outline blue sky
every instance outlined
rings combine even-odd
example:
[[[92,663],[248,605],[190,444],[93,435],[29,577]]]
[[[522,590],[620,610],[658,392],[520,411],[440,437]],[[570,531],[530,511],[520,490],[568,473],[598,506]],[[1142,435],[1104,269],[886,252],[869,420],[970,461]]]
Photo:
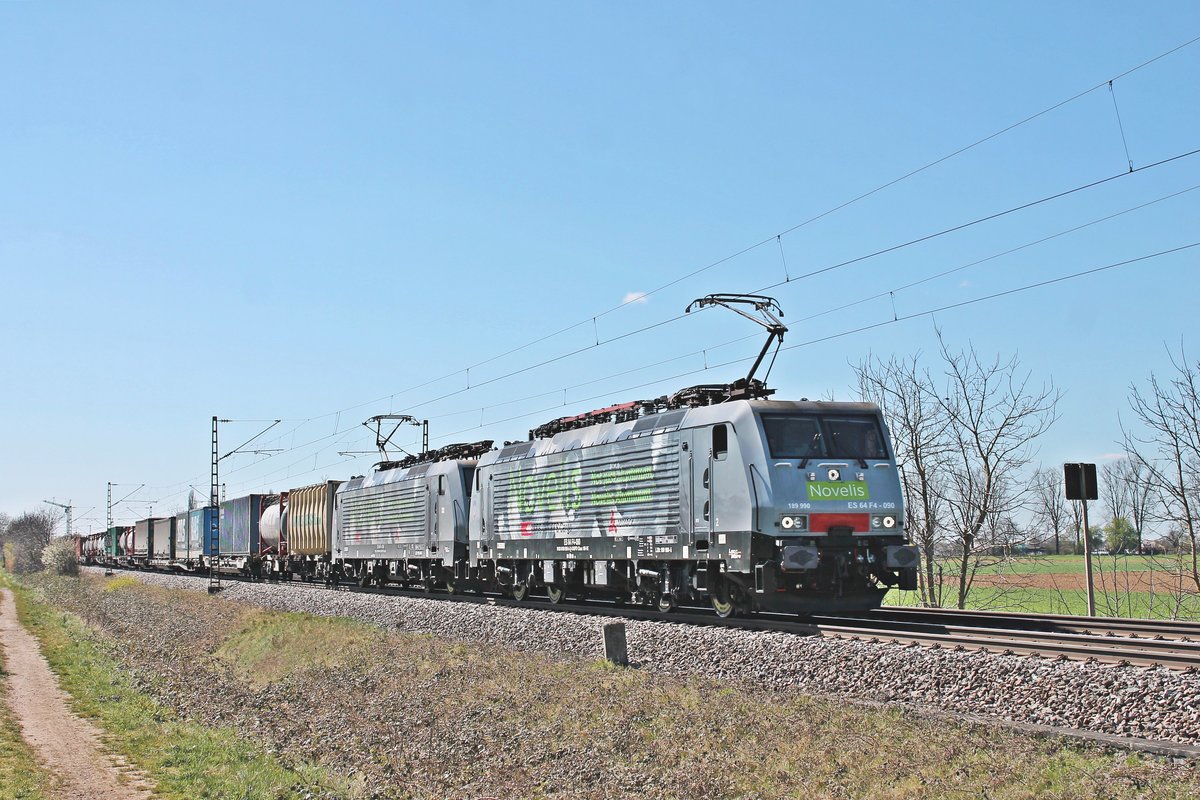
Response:
[[[118,496],[146,484],[116,515],[122,522],[183,506],[190,484],[207,490],[210,417],[285,420],[259,441],[279,453],[234,456],[222,463],[230,496],[363,473],[375,459],[337,454],[372,449],[364,418],[389,411],[430,417],[433,442],[518,438],[543,420],[698,383],[736,379],[745,365],[703,368],[755,353],[759,330],[731,314],[705,311],[605,345],[605,340],[676,317],[691,299],[713,292],[751,292],[786,276],[775,241],[677,283],[673,282],[1132,69],[1200,35],[1200,7],[1193,3],[816,4],[606,3],[0,3],[0,272],[3,276],[0,510],[14,515],[52,498],[74,503],[83,528],[103,526],[106,481]],[[781,355],[771,378],[781,397],[853,397],[851,365],[869,354],[936,353],[935,324],[953,344],[1018,358],[1034,379],[1064,390],[1060,420],[1039,444],[1038,461],[1101,460],[1116,452],[1129,385],[1170,369],[1166,348],[1197,348],[1200,247],[1066,282],[794,348]],[[780,237],[792,278],[1164,159],[1200,148],[1200,41],[901,182]],[[787,314],[789,346],[1071,273],[1200,241],[1200,154],[1132,174],[965,230],[772,289]],[[1118,213],[1117,217],[904,290],[829,314],[821,313]],[[252,422],[224,425],[221,440],[231,448],[264,427]],[[583,324],[498,359],[490,358],[579,323]]]

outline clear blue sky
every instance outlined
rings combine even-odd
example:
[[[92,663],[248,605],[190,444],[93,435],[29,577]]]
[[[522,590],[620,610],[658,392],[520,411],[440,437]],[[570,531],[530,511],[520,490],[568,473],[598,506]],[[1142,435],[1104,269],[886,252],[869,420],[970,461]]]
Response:
[[[634,293],[651,291],[1016,123],[1200,35],[1200,4],[1170,3],[426,3],[0,3],[0,270],[3,274],[0,510],[14,515],[52,498],[74,501],[84,529],[103,526],[106,482],[147,486],[117,512],[121,523],[183,506],[190,483],[207,490],[210,417],[286,420],[260,441],[281,454],[234,456],[222,463],[230,496],[363,473],[375,459],[337,454],[372,448],[361,420],[392,411],[430,417],[434,442],[516,438],[551,417],[738,376],[745,365],[702,368],[755,352],[759,330],[730,314],[708,311],[597,348],[587,346],[678,315],[690,300],[711,292],[751,292],[785,277],[774,241],[598,318]],[[1166,346],[1200,354],[1198,248],[1082,278],[785,351],[771,375],[781,397],[853,397],[851,364],[869,354],[935,353],[935,323],[952,343],[1019,358],[1027,371],[1065,391],[1060,420],[1039,446],[1044,464],[1112,457],[1130,384],[1169,369]],[[814,315],[1200,185],[1200,155],[1137,173],[1000,219],[771,290],[788,314],[788,346],[1078,271],[1200,241],[1200,189],[899,292],[831,315]],[[1107,86],[781,238],[792,277],[1126,171],[1127,157]],[[1200,148],[1200,42],[1116,80],[1113,86],[1134,168]],[[244,422],[223,427],[224,452],[263,427]],[[581,347],[584,352],[480,387],[481,383]],[[586,324],[486,364],[489,358],[584,320]]]

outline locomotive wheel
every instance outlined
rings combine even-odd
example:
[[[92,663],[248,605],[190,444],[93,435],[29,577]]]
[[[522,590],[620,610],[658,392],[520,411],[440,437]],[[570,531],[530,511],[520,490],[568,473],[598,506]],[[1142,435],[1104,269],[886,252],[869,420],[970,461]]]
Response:
[[[713,587],[710,591],[711,602],[713,609],[717,616],[724,619],[736,616],[737,608],[728,586],[723,584]]]
[[[663,594],[659,596],[657,603],[657,607],[660,612],[665,614],[673,611],[678,606],[675,597],[670,594]]]
[[[521,582],[523,583],[515,583],[511,588],[511,597],[517,601],[524,601],[528,594],[528,584]]]
[[[559,604],[564,600],[566,593],[564,589],[550,585],[549,584],[546,588],[548,598],[551,604]]]
[[[454,595],[456,591],[455,583],[453,579],[447,579],[445,582],[445,587],[447,594]]]
[[[365,569],[360,572],[358,583],[360,587],[365,588],[369,587],[371,583],[371,574],[369,570]]]

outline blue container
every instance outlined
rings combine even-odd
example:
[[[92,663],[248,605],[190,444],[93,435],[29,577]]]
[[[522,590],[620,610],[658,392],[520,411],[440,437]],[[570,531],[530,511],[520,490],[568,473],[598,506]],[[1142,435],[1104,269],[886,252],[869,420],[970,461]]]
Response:
[[[188,532],[188,550],[192,559],[202,554],[206,556],[211,555],[211,529],[213,521],[216,515],[213,507],[203,507],[188,512],[189,525]]]
[[[264,501],[269,495],[255,494],[222,502],[220,508],[220,557],[229,557],[258,555],[260,551],[260,520]]]

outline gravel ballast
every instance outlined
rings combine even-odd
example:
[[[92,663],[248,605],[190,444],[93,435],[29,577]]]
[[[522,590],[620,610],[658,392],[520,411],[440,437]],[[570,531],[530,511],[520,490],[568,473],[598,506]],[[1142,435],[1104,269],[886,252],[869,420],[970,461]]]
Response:
[[[675,675],[695,675],[772,690],[795,690],[806,694],[909,705],[925,709],[1089,732],[1200,746],[1200,676],[1170,670],[1030,658],[973,651],[965,652],[912,646],[623,619],[626,625],[629,657],[639,668]],[[389,628],[464,641],[505,645],[528,651],[593,659],[602,658],[601,629],[613,617],[581,616],[534,608],[518,608],[261,583],[226,582],[222,597],[267,609],[351,618]],[[149,573],[123,573],[159,586],[202,591],[205,585],[196,578]]]

